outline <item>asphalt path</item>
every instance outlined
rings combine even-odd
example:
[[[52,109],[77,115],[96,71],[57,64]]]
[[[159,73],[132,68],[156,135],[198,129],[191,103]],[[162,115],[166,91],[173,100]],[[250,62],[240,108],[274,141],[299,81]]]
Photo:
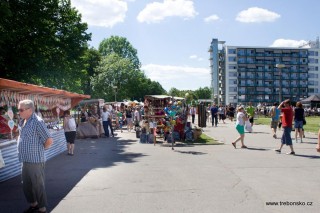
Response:
[[[218,124],[218,128],[209,125],[204,129],[204,133],[224,143],[224,145],[207,145],[177,146],[174,150],[161,144],[140,144],[134,132],[123,131],[114,138],[84,139],[76,141],[75,156],[69,156],[63,153],[48,161],[46,165],[46,184],[49,204],[48,210],[55,213],[108,212],[140,212],[270,212],[319,212],[320,203],[320,183],[319,179],[320,169],[320,156],[315,149],[317,139],[315,134],[307,133],[303,143],[294,143],[295,157],[284,153],[290,151],[288,147],[284,147],[282,154],[276,154],[273,149],[278,148],[281,139],[274,139],[268,126],[261,125],[253,127],[254,132],[246,134],[245,142],[249,149],[234,149],[231,142],[238,136],[233,123],[229,121],[225,124]],[[20,212],[28,206],[23,195],[20,182],[20,176],[0,183],[0,212]],[[283,133],[279,131],[278,136]]]

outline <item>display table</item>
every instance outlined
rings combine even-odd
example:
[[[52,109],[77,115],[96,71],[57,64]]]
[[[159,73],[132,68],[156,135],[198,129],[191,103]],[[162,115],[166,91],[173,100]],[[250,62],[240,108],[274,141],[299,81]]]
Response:
[[[82,139],[87,138],[96,138],[100,137],[104,133],[101,120],[100,122],[99,120],[98,123],[94,126],[92,123],[88,122],[83,122],[79,123],[77,130],[77,137]]]
[[[17,148],[17,144],[16,140],[11,140],[13,141],[9,141],[4,144],[0,144],[0,147],[4,161],[5,161],[5,167],[1,168],[0,169],[0,182],[2,182],[9,179],[21,174],[21,163],[19,162]],[[45,154],[46,160],[48,160],[53,157],[67,150],[66,139],[65,140],[64,129],[56,131],[52,131],[51,134],[53,139],[53,143],[52,145],[49,149],[45,150]]]

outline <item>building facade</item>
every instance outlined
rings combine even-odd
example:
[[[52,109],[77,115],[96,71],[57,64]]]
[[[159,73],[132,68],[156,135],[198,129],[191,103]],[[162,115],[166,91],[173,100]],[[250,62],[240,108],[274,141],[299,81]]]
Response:
[[[265,103],[269,105],[289,98],[293,101],[298,101],[311,95],[320,93],[320,82],[319,67],[320,55],[319,42],[311,48],[288,48],[256,47],[230,46],[225,45],[225,42],[219,42],[218,39],[213,39],[209,48],[210,56],[210,64],[212,85],[215,102],[223,104],[236,104],[252,102],[255,106],[260,103]]]

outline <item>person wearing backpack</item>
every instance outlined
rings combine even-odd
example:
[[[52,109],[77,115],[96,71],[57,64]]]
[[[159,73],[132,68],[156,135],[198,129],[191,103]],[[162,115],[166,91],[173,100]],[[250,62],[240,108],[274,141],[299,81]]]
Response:
[[[76,136],[76,123],[74,118],[70,115],[70,111],[65,111],[64,114],[64,120],[63,127],[65,132],[66,142],[67,140],[68,155],[73,156],[74,154],[74,144]]]
[[[270,126],[272,131],[273,137],[274,138],[276,139],[277,138],[276,133],[280,117],[280,109],[278,109],[278,104],[279,103],[275,102],[270,110],[270,113],[269,114],[271,118],[271,122]]]

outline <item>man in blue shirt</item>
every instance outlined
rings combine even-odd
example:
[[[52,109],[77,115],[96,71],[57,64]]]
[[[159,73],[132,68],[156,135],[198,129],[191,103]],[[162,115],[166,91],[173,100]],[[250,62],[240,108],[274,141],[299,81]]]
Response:
[[[45,188],[45,149],[48,149],[52,145],[53,141],[51,136],[43,120],[35,114],[35,108],[32,100],[24,100],[19,102],[18,109],[21,120],[19,124],[20,134],[18,140],[18,153],[20,162],[22,162],[22,181],[24,194],[27,200],[30,204],[30,207],[23,212],[46,212],[47,198]]]
[[[211,111],[212,121],[212,126],[216,125],[214,126],[217,127],[218,121],[218,108],[216,104],[214,103],[210,110]]]

